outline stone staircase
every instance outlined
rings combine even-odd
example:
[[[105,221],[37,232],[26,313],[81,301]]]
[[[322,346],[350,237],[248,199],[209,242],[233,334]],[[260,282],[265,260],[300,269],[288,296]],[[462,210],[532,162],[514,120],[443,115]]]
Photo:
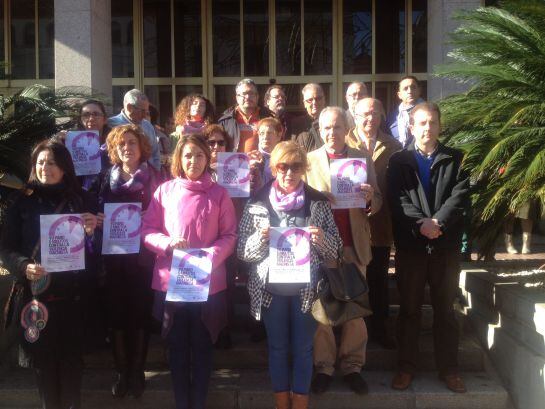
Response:
[[[367,361],[362,374],[369,385],[369,396],[356,396],[337,377],[328,392],[320,396],[311,396],[310,409],[350,409],[354,408],[377,409],[413,408],[444,409],[512,409],[508,394],[488,364],[486,355],[477,340],[464,315],[459,313],[462,332],[459,354],[459,361],[468,390],[467,394],[456,394],[448,391],[438,379],[434,367],[431,306],[425,306],[423,310],[420,350],[420,372],[409,389],[403,392],[391,390],[390,384],[396,362],[396,351],[388,350],[370,341],[367,351]],[[242,291],[236,306],[236,324],[232,334],[234,347],[229,350],[216,350],[214,359],[215,369],[209,390],[208,409],[270,409],[274,407],[273,396],[267,371],[267,356],[266,341],[252,343],[249,339],[249,334],[241,329],[249,318],[244,313],[247,309]],[[110,396],[110,387],[113,377],[111,352],[107,348],[85,355],[86,366],[82,391],[83,409],[131,408],[169,409],[174,407],[173,396],[167,362],[167,351],[158,335],[151,338],[146,371],[147,388],[142,398],[115,400]],[[0,374],[0,408],[18,409],[29,408],[36,409],[41,406],[31,370],[13,369]],[[398,306],[391,305],[391,316],[396,317]],[[394,289],[392,302],[396,302]]]

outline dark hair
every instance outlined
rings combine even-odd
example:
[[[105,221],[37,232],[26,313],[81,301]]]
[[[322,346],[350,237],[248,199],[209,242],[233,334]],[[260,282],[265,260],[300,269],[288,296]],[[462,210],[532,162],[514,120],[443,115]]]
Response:
[[[37,177],[36,170],[36,164],[38,156],[41,152],[46,150],[52,153],[56,164],[63,172],[63,182],[65,183],[68,195],[74,196],[83,193],[79,182],[76,176],[72,159],[68,150],[62,142],[52,139],[47,139],[38,143],[34,148],[31,154],[31,170],[28,182],[30,184],[40,183]]]
[[[268,87],[264,95],[264,100],[265,104],[270,98],[270,95],[272,91],[272,90],[277,89],[283,93],[285,98],[286,96],[286,95],[285,91],[281,85],[276,84]]]
[[[92,104],[97,105],[104,116],[107,120],[107,115],[106,111],[105,106],[101,101],[94,99],[88,99],[81,104],[79,110],[77,121],[77,128],[81,130],[85,129],[83,124],[81,118],[83,112],[83,108],[87,106]],[[107,135],[110,129],[106,123],[105,124],[102,133],[100,142],[101,144],[105,142],[106,135]]]
[[[149,106],[150,120],[151,124],[154,125],[158,124],[159,115],[159,111],[158,110],[154,105],[150,104]]]
[[[206,141],[210,138],[213,133],[221,133],[226,143],[226,152],[230,152],[233,148],[233,142],[231,137],[225,130],[222,125],[214,124],[210,124],[205,127],[202,134]]]
[[[190,120],[190,108],[194,100],[197,98],[203,99],[205,102],[205,112],[203,117],[204,123],[208,124],[214,122],[214,107],[210,100],[207,99],[204,95],[196,93],[192,93],[184,97],[181,101],[177,106],[175,114],[175,125],[185,125],[185,121]]]
[[[420,88],[420,85],[418,80],[415,76],[409,75],[408,75],[401,78],[398,83],[398,90],[402,81],[409,79],[414,80],[418,88]]]

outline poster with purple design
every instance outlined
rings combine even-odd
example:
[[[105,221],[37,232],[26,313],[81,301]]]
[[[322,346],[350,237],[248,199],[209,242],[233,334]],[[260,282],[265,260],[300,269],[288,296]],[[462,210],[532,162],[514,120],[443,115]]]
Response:
[[[166,296],[166,301],[177,302],[200,302],[207,301],[209,292],[212,268],[212,263],[211,254],[205,250],[201,249],[175,249],[173,253],[168,288]]]
[[[218,172],[217,177],[218,184],[226,188],[231,198],[232,197],[249,197],[250,191],[250,168],[248,155],[243,153],[230,153],[224,152],[222,153],[218,153],[217,172]]]
[[[331,178],[331,192],[337,201],[331,207],[335,209],[366,208],[366,203],[361,188],[361,184],[367,183],[367,167],[365,158],[351,158],[347,159],[340,159],[332,160],[330,164]]]
[[[48,273],[67,271],[75,271],[85,269],[85,235],[83,221],[79,214],[55,214],[51,215],[40,215],[41,264]]]
[[[269,241],[270,245],[269,254],[269,283],[306,283],[310,282],[310,233],[308,228],[291,227],[283,228],[271,227]]]
[[[141,235],[141,203],[104,203],[104,216],[102,254],[132,254],[139,253],[140,249]]]
[[[101,169],[100,140],[98,131],[69,131],[66,136],[65,144],[71,155],[74,164],[76,176],[100,174]]]

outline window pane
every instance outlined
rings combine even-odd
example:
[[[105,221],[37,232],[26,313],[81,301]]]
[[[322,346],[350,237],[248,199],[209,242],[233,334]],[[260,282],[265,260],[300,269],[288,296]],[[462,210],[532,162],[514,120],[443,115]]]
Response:
[[[202,77],[202,52],[201,29],[201,0],[175,0],[174,7],[174,30],[176,77]]]
[[[241,72],[240,59],[240,13],[238,0],[218,0],[213,2],[212,8],[213,46],[213,70],[215,76],[240,76]]]
[[[171,63],[171,39],[170,0],[144,0],[143,5],[143,12],[144,42],[143,46],[144,58],[144,77],[171,77],[172,70]]]
[[[405,69],[405,0],[392,0],[387,2],[383,1],[376,1],[376,42],[377,46],[376,55],[376,73],[403,73]]]
[[[133,42],[133,0],[117,0],[111,2],[112,14],[112,73],[113,77],[123,78],[134,77]]]
[[[113,103],[112,110],[113,115],[117,115],[123,108],[123,100],[125,93],[134,88],[134,86],[113,86],[112,89],[112,99]]]
[[[343,14],[343,50],[344,54],[343,59],[344,74],[370,74],[372,71],[372,0],[366,0],[362,1],[354,0],[345,0]]]
[[[4,62],[5,61],[4,50],[5,43],[4,42],[4,0],[0,0],[0,61]],[[3,66],[0,66],[0,79],[4,79],[5,77],[5,70]]]
[[[38,3],[39,31],[39,78],[46,79],[54,78],[54,11],[53,0],[40,0]]]
[[[269,40],[268,36],[269,32],[268,27],[268,0],[245,0],[243,4],[244,24],[244,76],[267,76],[269,73]]]
[[[12,70],[12,78],[17,79],[32,79],[36,77],[35,39],[35,18],[34,0],[19,0],[11,2],[11,11],[12,15],[11,28]]]
[[[235,87],[231,85],[217,85],[214,87],[215,97],[216,116],[219,118],[222,114],[227,108],[236,104],[235,93]]]
[[[326,75],[332,73],[332,4],[331,0],[314,0],[310,1],[306,0],[304,4],[305,44],[305,75]]]
[[[158,123],[163,124],[167,118],[172,116],[173,111],[172,102],[172,87],[169,85],[164,86],[145,86],[144,91],[147,96],[149,100],[151,105],[155,106],[159,112],[159,116]]]
[[[413,54],[412,59],[413,63],[412,72],[422,73],[427,72],[427,0],[413,0],[412,5],[413,8],[412,13],[413,45],[412,43]]]
[[[301,75],[301,9],[300,0],[276,0],[276,53],[277,75]]]

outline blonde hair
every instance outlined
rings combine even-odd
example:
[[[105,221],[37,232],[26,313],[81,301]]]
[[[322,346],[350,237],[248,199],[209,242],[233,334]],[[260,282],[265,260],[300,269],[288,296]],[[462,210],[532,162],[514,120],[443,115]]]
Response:
[[[302,163],[305,170],[308,169],[307,155],[305,151],[299,144],[294,141],[284,141],[277,144],[273,150],[270,159],[270,163],[269,163],[272,174],[276,176],[276,168],[277,164],[282,163],[293,163],[297,162]]]
[[[115,127],[111,130],[106,139],[107,150],[109,158],[112,164],[121,165],[122,162],[118,154],[117,149],[120,145],[123,136],[127,133],[131,133],[135,135],[138,141],[141,154],[140,162],[146,162],[151,156],[152,152],[152,148],[147,136],[144,133],[140,126],[132,124],[128,124]]]
[[[210,149],[204,138],[201,134],[188,134],[186,135],[182,135],[175,148],[171,158],[171,173],[173,177],[179,177],[186,178],[186,176],[182,166],[182,153],[186,145],[193,144],[200,148],[204,152],[207,162],[205,170],[212,174],[212,169],[210,168],[211,158],[211,154]]]
[[[260,127],[264,125],[271,126],[272,126],[279,136],[281,136],[283,129],[282,123],[277,119],[272,117],[267,117],[260,120],[257,125],[257,129],[259,132]]]

